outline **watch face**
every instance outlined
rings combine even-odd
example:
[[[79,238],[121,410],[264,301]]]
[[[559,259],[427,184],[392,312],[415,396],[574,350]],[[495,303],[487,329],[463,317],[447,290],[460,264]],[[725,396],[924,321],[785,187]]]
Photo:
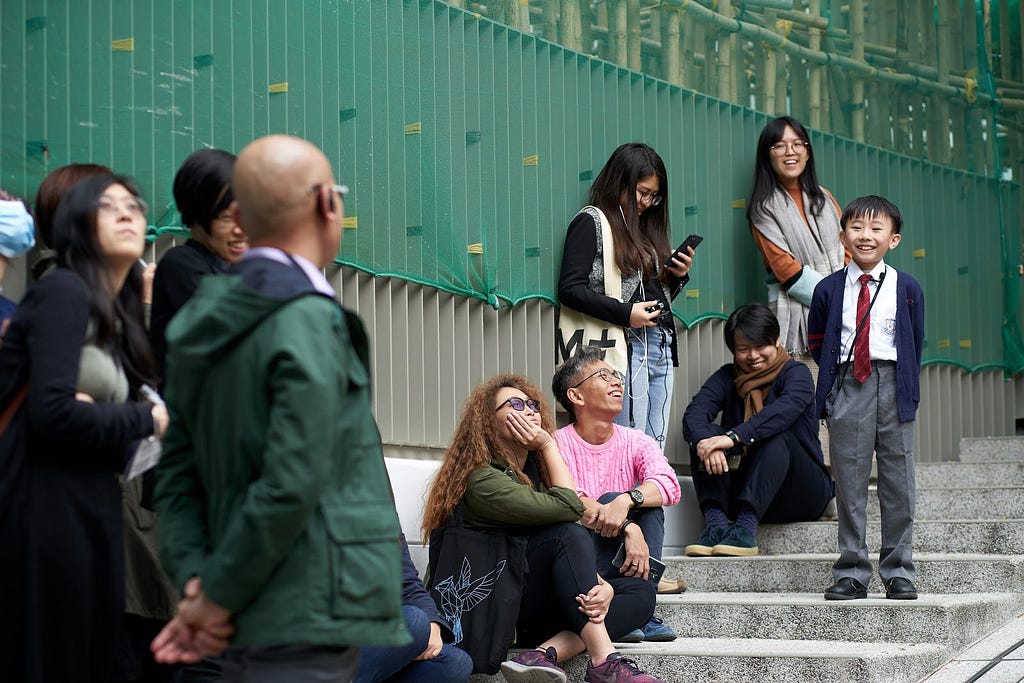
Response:
[[[634,489],[629,491],[629,495],[636,506],[642,506],[644,499],[643,493],[638,490]]]

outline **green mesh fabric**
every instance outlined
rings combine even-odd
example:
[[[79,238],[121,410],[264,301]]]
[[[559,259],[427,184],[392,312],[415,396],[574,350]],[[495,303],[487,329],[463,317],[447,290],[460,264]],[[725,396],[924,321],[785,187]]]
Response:
[[[274,132],[303,136],[321,147],[332,161],[338,180],[350,186],[340,263],[376,275],[402,278],[502,306],[537,297],[553,302],[565,229],[608,155],[620,143],[634,139],[653,145],[666,161],[673,245],[691,232],[703,235],[689,286],[674,303],[674,314],[687,325],[764,298],[764,269],[744,218],[758,133],[770,117],[521,33],[470,12],[430,1],[272,2],[132,2],[130,10],[105,2],[49,1],[0,5],[0,57],[4,84],[0,102],[0,186],[30,198],[47,172],[69,162],[96,161],[137,177],[151,203],[152,236],[179,224],[171,196],[172,177],[185,156],[204,145],[238,151],[255,137]],[[831,134],[811,131],[819,176],[841,204],[866,193],[883,194],[900,206],[905,219],[904,241],[889,263],[918,277],[927,295],[927,362],[952,362],[968,369],[996,366],[1015,372],[1024,368],[1024,355],[1016,312],[1020,308],[1018,185],[887,151]]]

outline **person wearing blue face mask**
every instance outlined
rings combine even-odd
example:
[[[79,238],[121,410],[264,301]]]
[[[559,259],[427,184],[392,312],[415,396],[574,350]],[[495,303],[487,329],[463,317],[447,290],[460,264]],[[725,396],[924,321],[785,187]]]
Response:
[[[0,188],[0,337],[16,308],[16,303],[2,295],[2,282],[8,265],[11,260],[27,252],[34,244],[34,221],[23,202],[14,198]]]

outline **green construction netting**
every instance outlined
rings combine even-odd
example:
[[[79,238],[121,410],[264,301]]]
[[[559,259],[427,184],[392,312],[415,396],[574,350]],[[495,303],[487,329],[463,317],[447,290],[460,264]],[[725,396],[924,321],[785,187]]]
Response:
[[[657,148],[667,163],[673,243],[692,231],[705,236],[689,285],[673,309],[685,324],[728,313],[738,304],[764,298],[761,265],[744,219],[757,135],[769,117],[559,47],[441,3],[425,1],[266,2],[48,1],[0,5],[0,186],[30,197],[46,172],[71,161],[94,161],[137,176],[151,201],[154,233],[179,223],[170,194],[172,176],[185,156],[204,145],[238,151],[253,138],[276,131],[306,137],[322,147],[334,164],[338,179],[351,187],[340,263],[377,275],[398,277],[502,305],[537,297],[552,301],[565,228],[609,153],[621,142],[639,139]],[[1015,372],[1023,367],[1018,326],[1019,186],[884,151],[832,135],[812,134],[821,179],[841,203],[868,192],[886,195],[900,206],[906,221],[903,244],[890,261],[920,279],[928,301],[926,360],[952,362],[969,369],[996,366]]]

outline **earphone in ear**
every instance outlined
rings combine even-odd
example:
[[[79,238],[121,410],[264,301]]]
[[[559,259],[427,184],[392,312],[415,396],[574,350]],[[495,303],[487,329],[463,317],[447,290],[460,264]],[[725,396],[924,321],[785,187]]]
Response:
[[[330,212],[335,212],[335,203],[334,192],[332,188],[328,187],[327,189],[328,195],[328,208]]]

